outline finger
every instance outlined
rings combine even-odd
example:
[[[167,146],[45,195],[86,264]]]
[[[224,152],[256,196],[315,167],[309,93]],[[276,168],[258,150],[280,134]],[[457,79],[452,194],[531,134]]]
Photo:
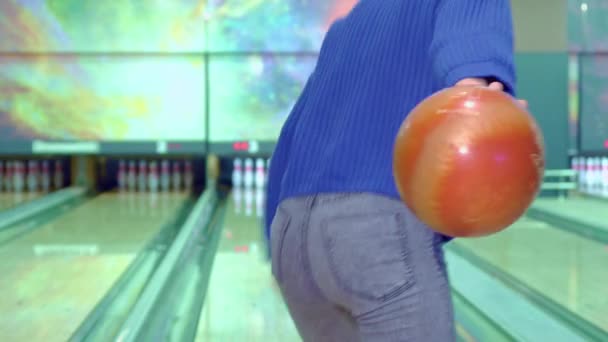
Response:
[[[456,86],[487,86],[487,82],[483,79],[479,78],[466,78],[461,80],[456,83]]]
[[[498,82],[492,82],[489,86],[490,89],[499,91],[503,91],[504,89],[504,85],[502,83]]]
[[[520,105],[525,108],[528,108],[528,101],[521,99],[519,99],[517,100]]]

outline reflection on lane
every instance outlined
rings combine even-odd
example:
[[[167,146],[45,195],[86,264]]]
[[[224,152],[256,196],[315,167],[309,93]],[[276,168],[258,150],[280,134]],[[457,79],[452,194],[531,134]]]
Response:
[[[1,192],[2,190],[0,188],[0,211],[9,210],[13,208],[18,205],[31,201],[40,197],[44,195],[44,193],[32,192]]]
[[[29,233],[0,247],[0,290],[4,294],[0,298],[0,341],[65,341],[124,271],[136,256],[138,252],[178,210],[188,196],[184,194],[160,193],[153,196],[146,194],[131,193],[127,194],[104,194]]]
[[[196,341],[218,342],[223,341],[248,341],[280,342],[301,341],[271,275],[269,263],[265,258],[263,236],[260,226],[261,220],[254,215],[248,216],[235,209],[233,197],[227,200],[226,216],[224,222],[224,227],[211,272],[208,289],[198,326]]]
[[[470,239],[455,239],[453,243],[463,246],[499,269],[513,276],[535,290],[599,327],[608,331],[608,266],[608,248],[602,244],[564,231],[539,221],[523,218],[510,228],[498,234],[489,237]]]

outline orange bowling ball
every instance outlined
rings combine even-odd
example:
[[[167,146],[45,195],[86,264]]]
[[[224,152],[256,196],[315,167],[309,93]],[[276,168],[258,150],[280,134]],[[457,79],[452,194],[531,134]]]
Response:
[[[538,193],[544,172],[544,145],[542,135],[533,117],[509,94],[484,87],[462,86],[444,89],[425,99],[409,113],[399,130],[394,147],[394,178],[402,200],[419,219],[433,229],[445,235],[455,237],[468,237],[489,235],[503,230],[523,215]]]

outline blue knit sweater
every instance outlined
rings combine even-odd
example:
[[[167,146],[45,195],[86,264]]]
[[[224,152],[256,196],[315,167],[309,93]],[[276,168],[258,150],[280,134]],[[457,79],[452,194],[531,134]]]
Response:
[[[272,158],[269,172],[265,221],[266,235],[280,201],[289,197],[331,192],[369,192],[399,198],[392,174],[392,156],[394,139],[401,124],[409,111],[427,96],[464,78],[473,77],[499,79],[505,86],[507,91],[514,95],[515,83],[512,22],[509,0],[361,0],[346,17],[334,23],[324,39],[315,68],[283,127]]]

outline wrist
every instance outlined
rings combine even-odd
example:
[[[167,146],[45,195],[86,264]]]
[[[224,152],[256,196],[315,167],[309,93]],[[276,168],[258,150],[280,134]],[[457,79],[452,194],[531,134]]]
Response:
[[[488,86],[489,84],[488,80],[484,78],[464,78],[457,82],[456,82],[455,86]]]

